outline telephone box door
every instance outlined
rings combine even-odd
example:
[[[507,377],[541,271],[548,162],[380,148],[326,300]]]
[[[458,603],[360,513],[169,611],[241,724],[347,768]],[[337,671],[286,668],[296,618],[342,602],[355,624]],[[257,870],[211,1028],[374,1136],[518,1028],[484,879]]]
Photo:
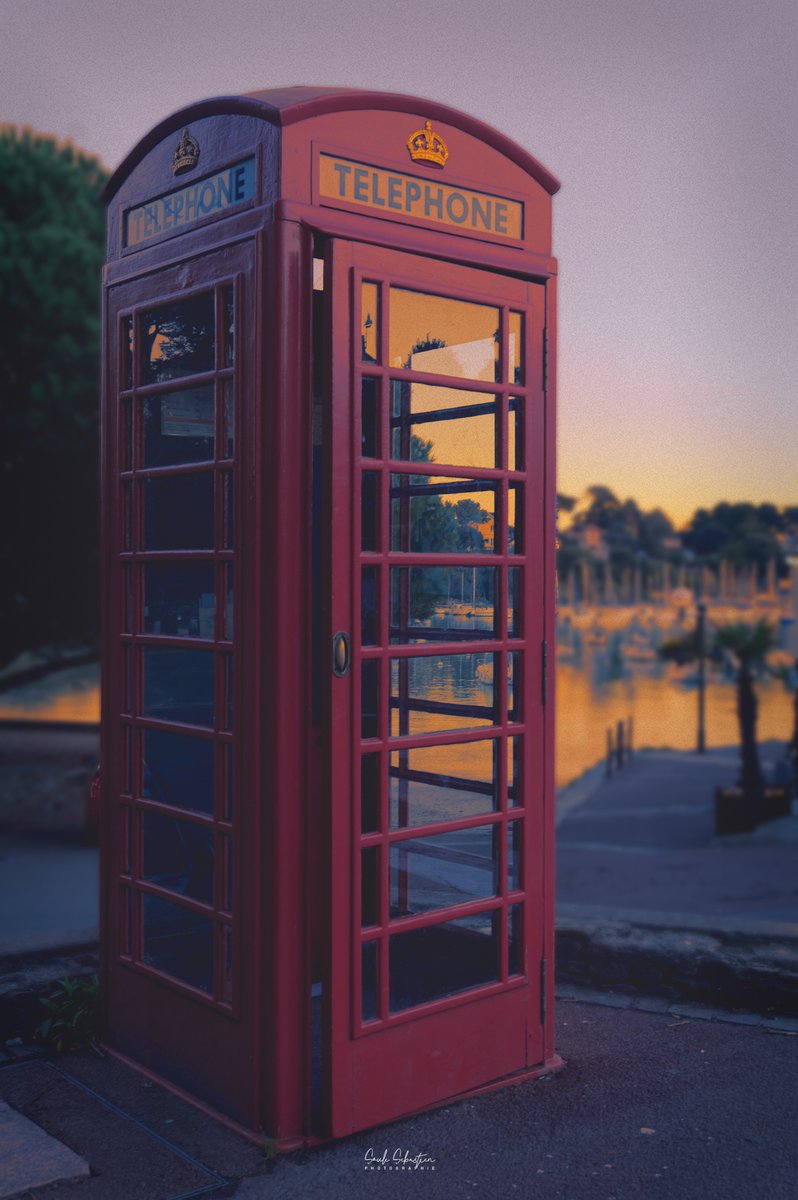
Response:
[[[337,241],[327,257],[332,286],[332,369],[330,505],[331,655],[329,726],[331,789],[330,1125],[334,1136],[382,1122],[540,1065],[544,1056],[541,994],[544,874],[544,603],[553,581],[543,579],[545,458],[544,286],[501,275]]]

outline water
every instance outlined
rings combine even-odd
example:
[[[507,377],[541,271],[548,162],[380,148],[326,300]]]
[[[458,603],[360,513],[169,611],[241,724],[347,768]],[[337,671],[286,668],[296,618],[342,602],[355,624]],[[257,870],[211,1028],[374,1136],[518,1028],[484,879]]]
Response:
[[[637,648],[629,659],[619,654],[617,641],[595,646],[585,640],[575,649],[565,638],[559,649],[569,657],[558,660],[556,675],[557,742],[556,785],[561,788],[606,756],[607,730],[633,718],[635,747],[696,748],[698,696],[694,681],[677,668],[645,657],[645,640],[625,642]],[[96,664],[66,669],[24,687],[0,693],[0,720],[14,719],[97,723],[100,716],[99,670]],[[491,706],[494,680],[486,677],[487,652],[477,655],[457,655],[456,643],[428,659],[419,660],[413,679],[412,693],[461,705]],[[739,744],[734,677],[715,670],[708,672],[706,695],[706,743],[708,747]],[[792,736],[793,694],[783,682],[769,674],[757,683],[759,702],[758,738],[786,741]],[[487,723],[484,719],[414,713],[413,732],[447,728],[477,728]],[[462,773],[464,746],[451,748],[453,774]],[[448,618],[464,628],[484,628],[476,618]],[[441,750],[436,769],[445,769]],[[482,777],[475,765],[474,777]]]

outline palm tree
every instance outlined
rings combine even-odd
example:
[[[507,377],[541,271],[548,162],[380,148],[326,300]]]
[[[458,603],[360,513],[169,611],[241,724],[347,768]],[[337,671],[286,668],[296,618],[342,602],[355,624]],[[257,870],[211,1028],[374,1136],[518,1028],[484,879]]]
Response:
[[[774,643],[773,629],[764,618],[752,626],[742,623],[725,626],[717,631],[715,646],[730,657],[737,672],[737,707],[741,744],[741,785],[752,828],[760,824],[763,818],[764,781],[760,764],[756,733],[758,703],[754,686],[755,669],[762,664],[767,653]]]

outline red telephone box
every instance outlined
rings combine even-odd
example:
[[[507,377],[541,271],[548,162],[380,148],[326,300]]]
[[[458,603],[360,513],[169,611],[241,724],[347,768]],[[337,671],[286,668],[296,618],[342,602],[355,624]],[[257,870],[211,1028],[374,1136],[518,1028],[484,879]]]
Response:
[[[553,646],[555,568],[554,395],[555,266],[549,241],[553,177],[522,148],[477,120],[437,103],[382,93],[298,88],[204,101],[162,122],[138,145],[109,182],[108,259],[104,278],[103,543],[103,979],[108,1044],[138,1065],[250,1131],[264,1131],[286,1147],[350,1133],[476,1091],[531,1077],[558,1063],[553,1047],[553,707],[546,649]]]

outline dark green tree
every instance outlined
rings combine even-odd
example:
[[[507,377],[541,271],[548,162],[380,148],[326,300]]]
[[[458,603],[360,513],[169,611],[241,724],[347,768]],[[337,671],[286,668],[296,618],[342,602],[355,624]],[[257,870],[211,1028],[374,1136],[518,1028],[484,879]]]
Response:
[[[104,253],[104,209],[101,196],[107,173],[95,159],[46,137],[8,127],[0,131],[0,391],[0,510],[4,515],[4,531],[0,553],[0,663],[39,643],[95,638],[97,630],[97,448],[99,373],[100,274]]]

